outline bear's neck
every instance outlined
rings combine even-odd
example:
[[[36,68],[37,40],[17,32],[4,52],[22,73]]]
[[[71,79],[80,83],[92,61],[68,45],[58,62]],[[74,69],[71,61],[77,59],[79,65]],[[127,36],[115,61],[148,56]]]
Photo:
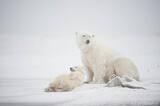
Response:
[[[85,47],[81,48],[80,48],[82,53],[86,53],[84,54],[91,52],[92,52],[93,48],[94,48],[94,44],[91,44]]]

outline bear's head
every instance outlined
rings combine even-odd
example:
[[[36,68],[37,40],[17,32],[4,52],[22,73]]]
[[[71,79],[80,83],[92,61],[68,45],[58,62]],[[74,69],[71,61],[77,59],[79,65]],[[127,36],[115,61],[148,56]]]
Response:
[[[76,37],[77,43],[80,49],[85,49],[85,48],[90,46],[92,44],[94,37],[94,35],[89,33],[82,33],[76,32]]]
[[[74,67],[70,67],[70,71],[73,72],[82,72],[83,73],[84,68],[81,66],[72,66]]]

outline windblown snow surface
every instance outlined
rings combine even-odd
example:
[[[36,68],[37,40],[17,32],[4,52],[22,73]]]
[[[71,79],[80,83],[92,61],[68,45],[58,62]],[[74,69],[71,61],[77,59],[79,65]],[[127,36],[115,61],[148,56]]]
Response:
[[[108,46],[113,48],[127,56],[131,58],[135,63],[138,67],[141,79],[140,83],[147,89],[133,89],[118,87],[105,87],[104,88],[105,84],[85,84],[77,88],[70,92],[44,92],[44,90],[48,85],[56,76],[60,74],[69,72],[67,67],[81,64],[79,51],[75,43],[74,35],[69,37],[57,37],[57,38],[50,36],[27,36],[22,38],[21,36],[14,37],[5,35],[7,36],[1,36],[1,41],[0,70],[0,106],[136,106],[134,105],[143,106],[160,106],[160,36],[156,35],[138,36],[111,36],[101,37],[95,36],[98,38],[103,39],[103,42]]]

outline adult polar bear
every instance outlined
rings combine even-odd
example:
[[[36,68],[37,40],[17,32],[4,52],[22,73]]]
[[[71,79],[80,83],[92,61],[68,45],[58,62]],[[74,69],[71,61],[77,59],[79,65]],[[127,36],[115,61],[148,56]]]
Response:
[[[88,74],[87,81],[87,82],[96,83],[105,83],[109,81],[114,75],[122,77],[125,76],[127,76],[136,80],[139,80],[139,75],[136,67],[132,61],[126,57],[125,57],[121,55],[115,51],[109,48],[107,48],[105,47],[95,40],[94,35],[93,35],[89,33],[80,33],[76,32],[76,38],[78,46],[80,49],[83,63],[86,68]]]

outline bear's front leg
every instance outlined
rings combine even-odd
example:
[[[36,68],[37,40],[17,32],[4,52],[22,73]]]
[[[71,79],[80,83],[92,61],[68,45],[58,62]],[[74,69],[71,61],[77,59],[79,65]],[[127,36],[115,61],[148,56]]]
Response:
[[[82,62],[83,62],[86,69],[84,70],[86,70],[87,78],[85,82],[83,83],[90,83],[94,80],[93,79],[94,74],[92,69],[87,59],[85,59],[85,56],[82,56]]]
[[[89,83],[93,81],[93,77],[94,75],[91,69],[88,68],[87,71],[87,81],[86,79],[85,83]]]
[[[104,84],[105,83],[104,79],[105,73],[105,69],[104,65],[99,65],[94,67],[94,72],[93,70],[94,74],[93,83],[100,84]]]
[[[104,84],[105,83],[104,79],[104,75],[94,73],[96,74],[93,79],[92,83],[97,84]]]

